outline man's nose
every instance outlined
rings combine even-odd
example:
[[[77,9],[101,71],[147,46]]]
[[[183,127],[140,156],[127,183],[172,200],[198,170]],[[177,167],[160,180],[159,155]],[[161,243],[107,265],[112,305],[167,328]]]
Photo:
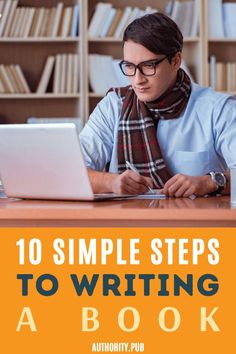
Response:
[[[136,72],[133,78],[135,84],[139,84],[145,82],[146,80],[146,76],[142,74],[139,68],[137,66],[136,71]]]

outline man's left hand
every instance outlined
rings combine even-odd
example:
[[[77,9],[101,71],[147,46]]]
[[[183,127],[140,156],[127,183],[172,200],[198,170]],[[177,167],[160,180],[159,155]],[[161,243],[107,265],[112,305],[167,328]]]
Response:
[[[202,196],[209,193],[216,191],[216,186],[209,175],[199,176],[190,176],[182,174],[176,174],[166,182],[161,192],[165,194],[170,197],[188,197],[193,194],[197,196]]]

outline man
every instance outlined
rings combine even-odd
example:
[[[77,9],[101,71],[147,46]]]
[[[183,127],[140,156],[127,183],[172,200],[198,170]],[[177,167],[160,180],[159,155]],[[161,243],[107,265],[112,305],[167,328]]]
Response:
[[[80,139],[90,178],[95,193],[110,192],[125,194],[134,194],[146,192],[149,187],[160,188],[167,196],[187,197],[193,194],[200,196],[212,193],[229,193],[230,187],[230,179],[229,168],[236,163],[236,101],[234,97],[214,92],[213,89],[201,87],[191,82],[187,74],[180,68],[183,37],[177,25],[168,17],[160,13],[155,13],[135,20],[125,30],[123,40],[123,47],[124,59],[120,64],[121,70],[130,80],[130,86],[110,90],[104,99],[98,104],[81,134]],[[138,173],[127,168],[127,161],[133,165]]]

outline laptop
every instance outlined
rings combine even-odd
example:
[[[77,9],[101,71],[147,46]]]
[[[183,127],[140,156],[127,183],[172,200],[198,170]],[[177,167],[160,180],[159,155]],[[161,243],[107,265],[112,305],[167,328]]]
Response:
[[[51,123],[47,124],[18,124],[0,125],[0,178],[3,184],[4,192],[7,197],[31,199],[75,200],[85,200],[89,201],[131,197],[131,195],[119,195],[111,193],[103,194],[94,194],[92,189],[83,157],[77,133],[76,126],[72,123]]]

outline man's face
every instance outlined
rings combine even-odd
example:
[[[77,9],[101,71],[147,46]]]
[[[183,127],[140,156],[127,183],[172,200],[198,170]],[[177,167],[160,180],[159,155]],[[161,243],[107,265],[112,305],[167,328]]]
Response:
[[[129,76],[130,82],[136,94],[140,101],[149,102],[153,101],[162,95],[167,89],[175,84],[178,69],[179,69],[181,61],[181,56],[178,52],[174,57],[170,64],[167,58],[162,61],[161,63],[156,66],[156,73],[152,76],[144,76],[137,67],[135,76]],[[154,60],[154,61],[159,60],[166,56],[162,54],[156,54],[150,51],[146,48],[140,44],[136,43],[132,41],[126,41],[123,48],[124,54],[124,61],[137,65],[145,61]]]

